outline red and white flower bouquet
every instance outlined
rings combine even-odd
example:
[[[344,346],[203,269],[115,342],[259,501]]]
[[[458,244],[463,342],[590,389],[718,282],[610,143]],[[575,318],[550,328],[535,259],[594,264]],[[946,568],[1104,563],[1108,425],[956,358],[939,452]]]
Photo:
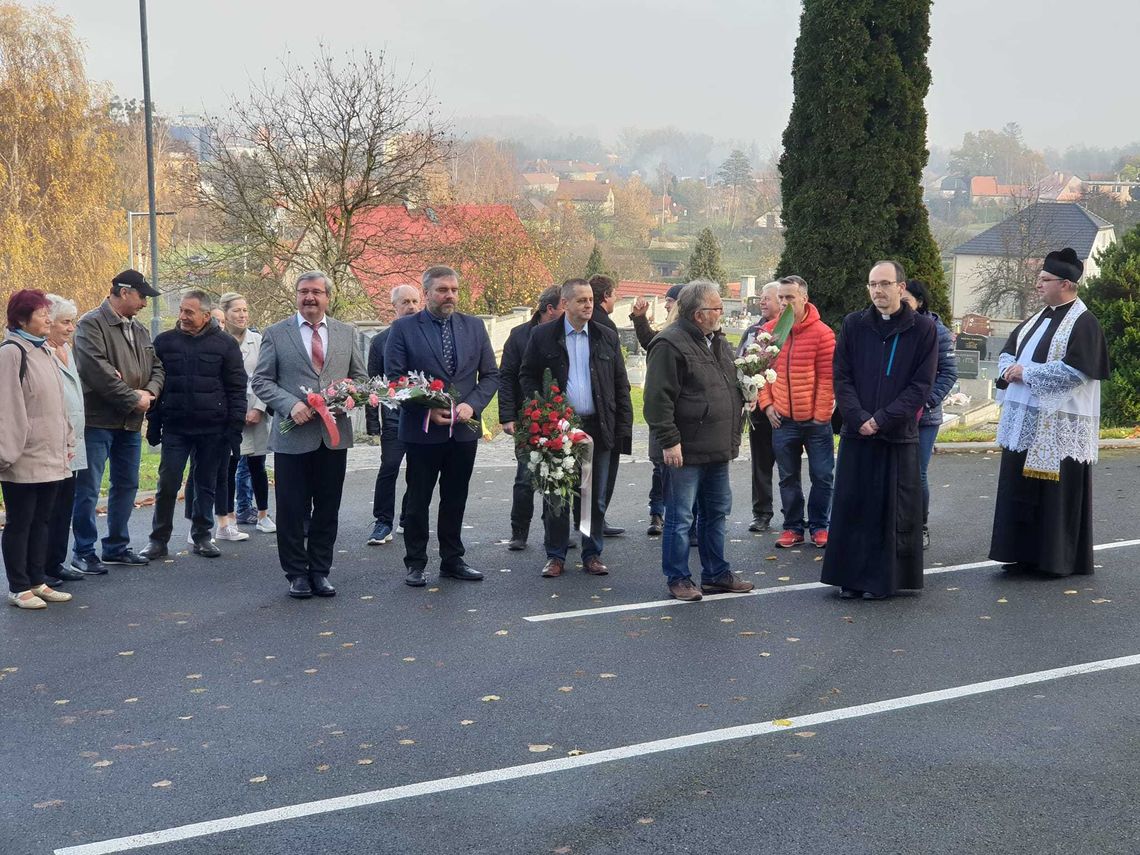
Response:
[[[425,408],[424,423],[424,432],[428,431],[430,424],[430,410],[435,409],[446,410],[450,412],[453,424],[456,420],[455,410],[459,402],[440,379],[430,377],[422,372],[410,372],[392,380],[383,377],[373,378],[373,392],[375,399],[370,397],[368,402],[373,405],[377,404],[395,409],[405,404],[409,404]],[[459,420],[482,434],[481,422],[473,418]]]
[[[580,426],[579,420],[547,370],[544,376],[544,393],[525,400],[517,425],[515,436],[516,444],[527,463],[534,487],[542,493],[550,505],[557,511],[570,502],[579,494],[583,466],[588,467],[592,459],[591,437]]]
[[[340,443],[340,432],[335,420],[338,415],[345,415],[357,407],[369,401],[372,390],[371,382],[364,384],[346,378],[335,382],[320,390],[314,390],[301,386],[305,402],[316,412],[328,431],[330,440],[334,446]],[[287,433],[297,425],[289,415],[281,420],[280,427],[281,433]]]

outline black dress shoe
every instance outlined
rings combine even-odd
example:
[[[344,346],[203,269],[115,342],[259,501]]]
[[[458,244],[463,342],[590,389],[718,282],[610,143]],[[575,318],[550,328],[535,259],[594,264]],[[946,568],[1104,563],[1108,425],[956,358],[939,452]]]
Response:
[[[663,516],[659,514],[651,514],[650,521],[647,531],[647,536],[661,536],[663,532]]]
[[[43,578],[43,584],[44,584],[53,589],[58,588],[65,584],[65,580],[61,578],[51,576],[46,574]]]
[[[603,531],[603,535],[607,537],[619,536],[625,533],[626,529],[622,527],[620,527],[605,525]]]
[[[336,595],[336,588],[328,581],[327,576],[321,575],[314,575],[310,577],[310,584],[313,594],[320,597],[331,597]]]
[[[102,557],[102,563],[106,565],[139,566],[146,566],[149,562],[147,559],[135,553],[129,548],[121,552],[110,554],[104,554]]]
[[[425,573],[424,568],[409,568],[404,582],[409,586],[418,587],[422,587],[426,585]]]
[[[200,542],[195,542],[191,548],[192,553],[199,556],[209,558],[216,558],[221,556],[221,552],[217,546],[213,541],[207,540]]]
[[[507,545],[508,550],[513,551],[521,551],[526,548],[527,542],[528,532],[515,531]]]
[[[302,599],[311,597],[313,593],[312,587],[310,585],[309,579],[302,577],[290,580],[289,596],[295,598]]]
[[[754,517],[748,528],[749,532],[764,532],[770,530],[771,516],[769,515],[764,515],[760,516]]]
[[[106,575],[109,569],[94,555],[81,557],[75,557],[72,561],[72,568],[86,575]]]
[[[145,558],[149,561],[167,556],[169,553],[167,545],[161,542],[152,540],[148,544],[139,554],[141,557]]]
[[[440,577],[471,581],[479,581],[484,578],[483,573],[465,564],[462,564],[453,566],[440,568]]]
[[[52,575],[64,581],[78,581],[84,579],[86,574],[66,564],[60,564],[55,570]]]

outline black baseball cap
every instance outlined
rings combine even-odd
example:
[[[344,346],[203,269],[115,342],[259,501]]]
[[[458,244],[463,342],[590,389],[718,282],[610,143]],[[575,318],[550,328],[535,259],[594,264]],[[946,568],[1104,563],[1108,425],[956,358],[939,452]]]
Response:
[[[129,287],[135,290],[145,297],[158,297],[160,294],[145,278],[139,271],[132,269],[127,269],[116,275],[112,280],[112,285]]]

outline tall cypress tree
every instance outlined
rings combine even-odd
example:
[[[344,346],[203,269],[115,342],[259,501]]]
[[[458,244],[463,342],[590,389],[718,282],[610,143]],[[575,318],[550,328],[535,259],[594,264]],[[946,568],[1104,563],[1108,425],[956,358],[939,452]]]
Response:
[[[698,279],[708,280],[719,284],[723,292],[727,278],[727,274],[721,264],[720,255],[720,247],[711,229],[706,227],[699,232],[686,269],[686,275],[690,281]]]
[[[866,278],[871,265],[879,259],[894,259],[904,264],[908,276],[928,282],[932,306],[949,324],[947,290],[937,246],[932,237],[922,196],[921,175],[929,153],[925,146],[926,114],[923,102],[931,81],[927,57],[931,0],[805,0],[793,65],[794,101],[780,162],[786,246],[778,268],[780,275],[799,274],[808,281],[812,297],[827,322],[837,326],[845,314],[868,305]]]
[[[588,259],[584,275],[584,278],[588,280],[593,276],[599,274],[606,274],[605,264],[599,247],[596,242]]]

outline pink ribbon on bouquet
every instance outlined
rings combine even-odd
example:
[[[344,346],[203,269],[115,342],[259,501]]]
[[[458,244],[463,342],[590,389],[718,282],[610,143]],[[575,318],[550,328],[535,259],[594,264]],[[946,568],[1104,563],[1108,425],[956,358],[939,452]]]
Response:
[[[456,409],[453,399],[450,405],[450,416],[451,420],[448,426],[449,439],[453,437],[454,422],[456,415]],[[431,411],[434,408],[428,407],[425,412],[423,427],[423,431],[425,434],[429,432]]]

